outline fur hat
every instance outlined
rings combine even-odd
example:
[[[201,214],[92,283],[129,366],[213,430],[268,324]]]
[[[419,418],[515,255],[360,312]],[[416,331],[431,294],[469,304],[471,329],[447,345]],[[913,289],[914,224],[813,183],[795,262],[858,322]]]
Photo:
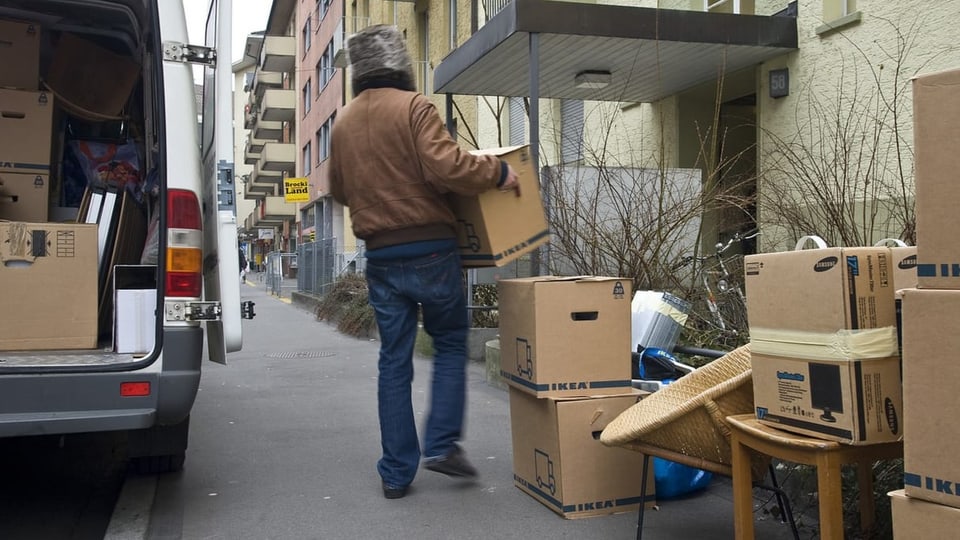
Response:
[[[412,62],[406,47],[403,35],[396,26],[388,25],[374,25],[363,29],[348,38],[347,43],[347,52],[352,71],[352,80],[355,86],[358,82],[379,77],[395,78],[399,75],[409,77],[410,83],[414,81]]]

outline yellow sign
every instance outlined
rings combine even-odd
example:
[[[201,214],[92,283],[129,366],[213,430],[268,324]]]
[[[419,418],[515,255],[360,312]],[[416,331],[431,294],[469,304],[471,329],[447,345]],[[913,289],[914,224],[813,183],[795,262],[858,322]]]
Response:
[[[284,192],[285,202],[289,203],[304,202],[309,202],[310,198],[309,182],[308,178],[284,178]]]

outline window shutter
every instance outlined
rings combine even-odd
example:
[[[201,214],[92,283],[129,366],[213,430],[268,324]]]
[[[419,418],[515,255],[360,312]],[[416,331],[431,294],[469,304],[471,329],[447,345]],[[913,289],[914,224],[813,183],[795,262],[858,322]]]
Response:
[[[525,137],[526,117],[524,105],[524,101],[522,97],[508,97],[509,143],[512,146],[525,144]]]
[[[584,112],[584,108],[583,101],[577,100],[561,100],[561,130],[562,162],[565,163],[573,162],[582,159],[583,136]]]

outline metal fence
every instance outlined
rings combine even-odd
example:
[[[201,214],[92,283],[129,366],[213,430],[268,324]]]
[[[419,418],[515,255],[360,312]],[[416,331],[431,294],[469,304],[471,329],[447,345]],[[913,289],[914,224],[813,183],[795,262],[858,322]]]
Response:
[[[267,254],[265,261],[265,287],[266,291],[280,297],[290,297],[290,292],[297,289],[299,270],[299,258],[297,253],[272,252]]]
[[[320,296],[325,294],[338,277],[345,273],[363,273],[365,266],[365,260],[362,249],[352,253],[340,253],[337,249],[337,239],[332,237],[312,242],[301,244],[298,250],[300,268],[298,274],[297,289],[302,292]]]

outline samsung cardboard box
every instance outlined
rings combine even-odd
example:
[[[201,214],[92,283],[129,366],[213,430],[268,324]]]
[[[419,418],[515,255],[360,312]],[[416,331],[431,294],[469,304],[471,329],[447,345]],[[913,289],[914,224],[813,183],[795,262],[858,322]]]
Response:
[[[0,20],[0,87],[34,90],[38,88],[40,80],[39,76],[40,44],[41,30],[39,25],[33,23],[8,20]],[[0,97],[0,103],[4,102]]]
[[[0,168],[0,220],[35,222],[46,222],[48,218],[49,192],[49,176],[45,174],[10,173]]]
[[[960,527],[960,509],[953,507],[929,502],[910,496],[903,490],[898,490],[888,493],[891,499],[891,504],[893,535],[894,540],[948,539],[957,537],[957,532]]]
[[[569,519],[633,511],[637,511],[642,501],[652,506],[655,501],[655,485],[652,462],[648,468],[647,495],[641,493],[642,482],[643,454],[620,447],[608,447],[599,442],[599,433],[617,416],[635,403],[642,394],[635,391],[611,396],[553,399],[540,399],[514,388],[509,388],[513,450],[514,478],[515,485],[561,516]]]
[[[558,397],[624,393],[631,388],[631,310],[630,306],[631,280],[622,278],[587,276],[569,277],[539,276],[528,278],[502,280],[498,282],[498,302],[500,322],[501,374],[508,384],[539,397]]]
[[[748,318],[750,326],[754,395],[757,417],[763,422],[784,429],[822,438],[857,444],[892,441],[902,437],[902,425],[892,418],[901,416],[900,367],[897,336],[893,261],[888,247],[814,249],[746,256],[745,260]]]
[[[960,462],[957,458],[957,447],[960,442],[960,402],[957,398],[957,384],[960,378],[960,290],[909,289],[902,291],[903,330],[903,359],[904,486],[908,496],[960,508]]]
[[[71,224],[0,222],[0,296],[6,309],[0,310],[0,350],[46,350],[95,348],[97,344],[97,306],[98,284],[97,261],[97,230],[95,224]]]
[[[883,358],[819,359],[803,359],[774,356],[752,352],[751,357],[754,397],[757,418],[765,423],[786,430],[819,438],[854,444],[868,444],[900,440],[903,436],[903,411],[899,355],[889,356]]]
[[[915,77],[913,81],[915,196],[918,272],[918,286],[922,288],[960,288],[960,235],[956,234],[957,203],[960,199],[960,184],[956,180],[956,174],[960,167],[960,156],[955,143],[960,137],[960,70],[952,70]]]
[[[917,271],[917,246],[906,246],[904,247],[894,247],[890,248],[893,262],[894,272],[893,277],[894,285],[894,289],[898,290],[917,287],[918,282]]]
[[[48,175],[50,170],[53,112],[53,95],[45,92],[0,89],[0,147],[0,170],[7,172]]]
[[[451,195],[451,200],[458,223],[458,238],[462,263],[466,267],[478,267],[503,266],[549,241],[549,231],[541,199],[539,177],[527,145],[474,151],[478,155],[494,155],[510,164],[517,174],[521,193],[518,198],[515,191],[490,190],[475,196]]]

